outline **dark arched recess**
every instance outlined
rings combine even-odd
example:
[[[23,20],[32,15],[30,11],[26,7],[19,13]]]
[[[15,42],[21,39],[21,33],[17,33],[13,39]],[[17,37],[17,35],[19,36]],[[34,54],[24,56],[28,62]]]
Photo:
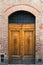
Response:
[[[31,23],[35,24],[35,17],[32,13],[22,10],[18,11],[17,11],[13,13],[10,15],[9,14],[8,20],[9,18],[8,22],[9,21],[8,23],[10,24],[14,24],[19,23],[17,24],[22,24],[27,23],[25,24],[29,23],[27,24],[33,24]]]

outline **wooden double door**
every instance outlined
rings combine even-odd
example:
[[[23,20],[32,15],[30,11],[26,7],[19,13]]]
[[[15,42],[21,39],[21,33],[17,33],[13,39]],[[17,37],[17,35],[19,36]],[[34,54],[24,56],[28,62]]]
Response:
[[[16,59],[21,58],[25,58],[26,57],[30,59],[31,57],[31,59],[34,58],[34,54],[35,56],[34,51],[34,46],[35,42],[34,44],[35,41],[34,36],[35,38],[34,33],[34,24],[9,24],[9,42],[8,47],[9,45],[8,49],[9,55],[9,60],[13,59],[14,58],[18,58]]]

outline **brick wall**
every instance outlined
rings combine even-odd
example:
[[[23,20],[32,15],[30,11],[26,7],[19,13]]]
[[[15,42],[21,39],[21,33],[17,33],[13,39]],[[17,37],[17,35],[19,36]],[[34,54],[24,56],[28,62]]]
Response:
[[[26,10],[27,9],[27,11],[29,11],[33,13],[36,17],[36,61],[39,61],[37,60],[43,57],[43,49],[42,51],[43,47],[43,28],[42,30],[43,22],[43,18],[42,20],[43,14],[43,4],[41,0],[2,0],[4,1],[0,0],[0,45],[3,47],[0,47],[0,53],[6,53],[6,57],[8,58],[8,15],[14,12],[15,9],[15,12],[18,8],[19,10],[22,9]],[[34,12],[33,10],[34,8]],[[15,6],[16,6],[16,7],[15,8]],[[28,6],[30,7],[27,7]],[[23,9],[23,7],[24,7],[24,8]],[[25,8],[25,7],[26,7],[26,8]]]
[[[40,37],[42,46],[41,44],[41,49],[42,59],[42,63],[43,61],[43,49],[42,51],[43,47],[43,0],[41,0],[41,4],[42,6],[41,10],[42,20],[41,26]]]

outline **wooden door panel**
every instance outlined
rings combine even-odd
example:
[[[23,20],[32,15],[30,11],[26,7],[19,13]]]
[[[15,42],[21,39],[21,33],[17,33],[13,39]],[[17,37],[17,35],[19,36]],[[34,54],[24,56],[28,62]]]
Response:
[[[10,56],[17,55],[21,54],[20,53],[19,45],[20,41],[20,31],[16,30],[10,30],[9,35],[10,39],[9,40],[9,52]]]
[[[30,30],[34,30],[34,24],[23,24],[23,29],[28,30],[26,29]]]
[[[33,41],[33,31],[26,30],[28,31],[24,31],[24,55],[33,55],[33,47],[34,49],[33,43],[34,39]]]
[[[29,53],[29,51],[30,47],[29,49],[30,43],[30,33],[25,31],[24,34],[24,46],[25,44],[24,49],[24,55],[28,55]]]
[[[20,32],[18,31],[12,31],[11,34],[11,41],[12,39],[11,43],[13,47],[14,45],[14,49],[12,46],[12,51],[14,55],[19,55],[19,45],[20,37],[19,39],[20,34],[19,36]]]
[[[21,25],[17,24],[10,24],[9,27],[9,59],[11,59],[11,56],[16,55],[17,56],[18,54],[19,58],[21,55],[22,59],[24,55],[25,56],[26,55],[32,57],[30,58],[34,57],[34,24],[19,24]]]

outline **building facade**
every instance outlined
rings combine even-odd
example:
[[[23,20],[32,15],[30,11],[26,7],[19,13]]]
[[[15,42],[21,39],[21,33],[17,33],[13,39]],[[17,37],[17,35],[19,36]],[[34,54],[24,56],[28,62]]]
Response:
[[[9,43],[9,38],[8,40],[9,36],[9,32],[8,34],[9,29],[9,25],[8,27],[9,24],[8,21],[8,17],[14,12],[22,10],[20,11],[26,11],[32,13],[35,17],[35,63],[41,62],[42,64],[43,60],[43,0],[2,0],[4,1],[0,0],[0,58],[2,54],[4,55],[4,59],[6,59],[8,63],[8,53],[9,47],[8,49]],[[0,62],[1,62],[1,61],[0,60]]]

